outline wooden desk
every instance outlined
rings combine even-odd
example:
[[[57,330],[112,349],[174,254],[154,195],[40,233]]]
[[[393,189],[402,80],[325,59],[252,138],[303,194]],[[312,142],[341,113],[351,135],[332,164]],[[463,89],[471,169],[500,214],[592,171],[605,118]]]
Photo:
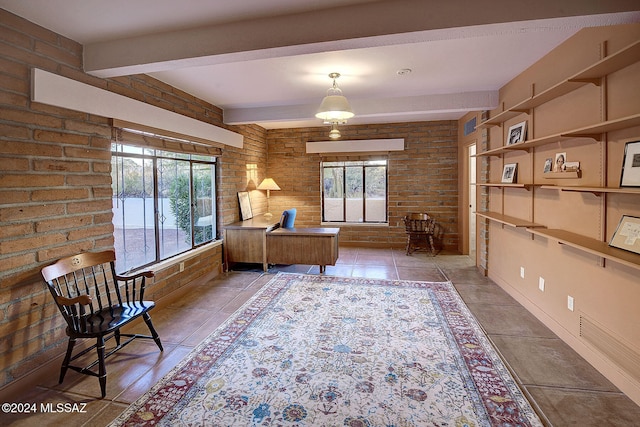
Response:
[[[321,274],[325,271],[326,265],[334,265],[338,257],[339,233],[339,228],[280,228],[267,233],[267,259],[268,263],[279,264],[300,264],[319,265]]]
[[[262,263],[264,272],[268,271],[267,251],[266,234],[271,231],[279,227],[279,219],[267,219],[261,215],[248,220],[237,222],[223,227],[224,231],[224,245],[225,264],[228,268],[230,263],[238,262],[251,263]]]

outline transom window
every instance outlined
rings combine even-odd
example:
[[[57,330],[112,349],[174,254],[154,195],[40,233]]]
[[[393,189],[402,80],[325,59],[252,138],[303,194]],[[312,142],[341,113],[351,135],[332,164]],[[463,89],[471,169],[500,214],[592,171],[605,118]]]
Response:
[[[387,223],[387,160],[372,160],[366,161],[321,162],[322,184],[322,222],[373,223]]]
[[[112,183],[114,238],[117,262],[116,271],[120,273],[160,261],[214,240],[216,235],[215,174],[215,157],[171,152],[114,143],[112,147]]]

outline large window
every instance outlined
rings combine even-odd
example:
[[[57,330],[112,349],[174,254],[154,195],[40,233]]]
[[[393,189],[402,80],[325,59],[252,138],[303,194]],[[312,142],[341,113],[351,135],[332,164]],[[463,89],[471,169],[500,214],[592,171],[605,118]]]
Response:
[[[323,186],[322,191],[323,222],[381,223],[385,223],[387,219],[387,160],[373,160],[368,161],[322,162],[321,169]]]
[[[215,157],[175,153],[114,143],[112,149],[113,220],[115,231],[116,268],[119,273],[163,260],[213,240],[216,236],[215,175]]]

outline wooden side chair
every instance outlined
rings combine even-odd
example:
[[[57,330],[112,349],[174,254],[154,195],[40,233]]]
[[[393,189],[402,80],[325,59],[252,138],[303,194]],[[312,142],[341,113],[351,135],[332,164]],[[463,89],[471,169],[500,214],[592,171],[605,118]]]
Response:
[[[410,255],[414,250],[424,249],[428,251],[430,255],[435,256],[437,253],[435,244],[441,229],[433,218],[426,213],[410,213],[403,218],[407,236],[406,251],[406,255]]]
[[[83,374],[99,377],[102,399],[106,394],[106,374],[105,359],[137,338],[153,339],[162,352],[163,348],[148,312],[155,306],[154,301],[144,301],[145,283],[146,278],[153,277],[153,272],[143,272],[129,276],[120,276],[115,273],[115,251],[106,251],[95,253],[85,253],[61,259],[53,264],[43,268],[41,272],[57,305],[67,324],[66,332],[69,337],[66,355],[62,364],[59,383],[62,383],[68,367]],[[135,334],[122,334],[120,328],[141,316],[151,332],[151,336]],[[74,366],[69,364],[95,348],[97,352],[97,360],[85,367]],[[96,338],[96,344],[72,356],[75,343],[78,338]],[[115,337],[115,347],[105,354],[105,341]],[[92,369],[98,364],[98,373]],[[129,338],[121,343],[121,337]]]

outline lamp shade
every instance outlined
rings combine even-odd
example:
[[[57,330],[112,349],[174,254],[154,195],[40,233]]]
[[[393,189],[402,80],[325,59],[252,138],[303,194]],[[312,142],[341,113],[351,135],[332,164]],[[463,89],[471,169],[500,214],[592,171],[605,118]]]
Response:
[[[354,115],[347,99],[342,95],[331,94],[324,97],[317,113],[315,117],[322,119],[326,122],[333,122],[342,121],[353,117]]]
[[[275,182],[272,178],[265,178],[260,184],[257,188],[259,190],[281,190],[281,189]]]

